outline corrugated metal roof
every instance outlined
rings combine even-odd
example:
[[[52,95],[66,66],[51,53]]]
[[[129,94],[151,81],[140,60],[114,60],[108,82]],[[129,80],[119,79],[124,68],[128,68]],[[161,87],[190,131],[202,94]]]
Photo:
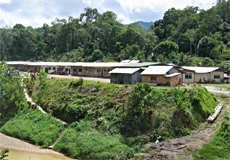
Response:
[[[158,65],[162,64],[163,66],[162,62],[145,62],[141,63],[136,63],[132,64],[130,63],[122,67],[130,67],[134,68],[137,67],[138,68],[143,67],[147,67],[153,65]]]
[[[67,67],[72,65],[74,63],[72,62],[32,62],[27,65],[32,66],[63,66]]]
[[[116,68],[109,72],[111,75],[111,73],[115,73],[118,74],[118,73],[125,74],[132,74],[141,69],[139,68]]]
[[[6,64],[11,65],[27,65],[32,62],[29,61],[7,61]]]
[[[181,74],[182,73],[171,73],[173,74],[165,75],[165,77],[170,78],[168,77],[173,77]]]
[[[173,66],[149,66],[146,70],[141,73],[141,75],[165,75],[169,70],[173,68]]]
[[[119,63],[129,63],[131,61],[129,60],[123,60]]]
[[[141,61],[139,60],[132,60],[128,63],[139,63]]]
[[[195,67],[185,66],[180,67],[187,70],[195,71],[193,72],[198,73],[209,73],[214,71],[220,69],[219,67]]]
[[[30,62],[14,61],[10,61],[12,62],[7,62],[7,64],[12,65],[20,65],[37,66],[49,66],[54,67],[52,66],[58,67],[56,66],[73,67],[121,67],[128,64],[129,63],[112,62],[102,62],[98,63],[90,62]]]
[[[120,67],[128,64],[125,63],[115,62],[106,62],[96,63],[90,62],[86,62],[82,64],[82,67]]]

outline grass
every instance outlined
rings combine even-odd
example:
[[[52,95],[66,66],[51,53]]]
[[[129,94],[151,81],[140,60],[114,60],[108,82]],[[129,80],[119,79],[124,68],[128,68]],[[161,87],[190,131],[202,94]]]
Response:
[[[39,82],[35,83],[35,91],[32,96],[34,101],[40,105],[49,113],[61,119],[70,123],[84,118],[85,116],[89,117],[98,117],[102,116],[103,110],[109,109],[113,105],[120,104],[114,97],[118,96],[124,89],[125,91],[125,86],[122,86],[104,83],[87,81],[80,85],[78,85],[79,80],[59,79],[54,79],[45,82],[45,86],[43,89],[39,88]]]
[[[223,122],[222,122],[221,126],[217,132],[214,135],[210,142],[204,145],[202,149],[198,150],[197,151],[198,155],[194,156],[195,159],[203,159],[207,160],[220,159],[230,159],[230,122],[230,118],[226,117],[225,121]]]
[[[61,152],[65,154],[74,158],[85,159],[95,159],[93,160],[100,159],[127,159],[132,157],[134,152],[134,148],[130,147],[123,142],[125,142],[122,136],[116,135],[110,135],[103,133],[101,133],[92,128],[92,122],[88,121],[82,121],[80,122],[71,124],[64,132],[62,136],[58,141],[54,147],[54,150]]]
[[[44,114],[40,111],[36,109],[37,110],[32,110],[28,108],[24,108],[26,109],[21,110],[15,117],[11,119],[2,127],[0,131],[3,133],[13,137],[28,141],[36,145],[39,145],[45,148],[52,144],[58,137],[59,136],[59,132],[64,128],[64,125],[51,116]]]
[[[190,131],[199,126],[201,122],[211,114],[212,114],[218,102],[214,95],[208,92],[205,88],[199,87],[180,88],[168,87],[158,88],[147,84],[125,85],[110,84],[106,83],[88,81],[64,79],[47,80],[41,85],[36,80],[33,95],[34,101],[45,109],[50,114],[70,123],[75,123],[74,127],[69,127],[64,133],[62,137],[55,146],[55,150],[59,151],[72,157],[87,159],[97,158],[94,159],[114,159],[115,155],[122,159],[129,157],[134,151],[135,145],[140,147],[149,142],[161,141],[190,134]],[[81,127],[81,121],[86,122],[91,122],[90,127]],[[128,150],[125,153],[120,150]],[[89,129],[83,131],[82,128]]]

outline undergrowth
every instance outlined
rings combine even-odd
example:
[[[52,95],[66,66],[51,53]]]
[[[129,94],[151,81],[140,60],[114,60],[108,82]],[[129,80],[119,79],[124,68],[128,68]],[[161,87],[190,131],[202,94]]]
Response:
[[[87,159],[92,159],[94,156],[96,160],[101,158],[118,159],[128,158],[136,150],[132,150],[133,147],[137,146],[141,149],[145,143],[154,142],[187,135],[209,116],[214,110],[218,102],[216,98],[204,88],[200,87],[193,87],[185,89],[180,87],[168,88],[157,88],[150,85],[142,83],[130,86],[92,82],[80,80],[55,79],[46,81],[41,85],[36,81],[33,94],[33,99],[49,113],[61,119],[70,123],[80,123],[74,126],[69,127],[56,145],[55,149],[72,157]],[[85,122],[90,122],[92,127],[82,127],[88,129],[83,132],[78,125],[87,123]],[[128,150],[127,152],[121,152],[121,148]],[[126,147],[132,147],[130,152]],[[114,142],[109,143],[109,139]],[[114,154],[119,157],[114,158]],[[111,148],[107,145],[110,144]]]
[[[120,135],[114,135],[114,136],[104,133],[99,132],[92,128],[92,122],[90,121],[81,121],[78,123],[72,123],[64,132],[62,136],[58,141],[54,147],[54,150],[61,152],[71,157],[81,159],[127,159],[132,157],[135,149],[125,144],[124,138]]]
[[[198,155],[194,156],[195,159],[214,160],[212,159],[230,159],[230,118],[228,117],[227,116],[224,122],[222,122],[221,126],[217,132],[214,135],[211,141],[203,146],[203,148],[199,150],[197,150]]]
[[[59,132],[64,128],[64,126],[61,122],[57,121],[54,117],[44,114],[40,111],[36,109],[37,110],[32,110],[28,108],[26,108],[22,110],[18,112],[18,113],[15,117],[11,119],[2,127],[0,131],[3,133],[13,137],[28,141],[36,145],[39,145],[46,148],[47,147],[53,143],[58,137],[59,136]]]

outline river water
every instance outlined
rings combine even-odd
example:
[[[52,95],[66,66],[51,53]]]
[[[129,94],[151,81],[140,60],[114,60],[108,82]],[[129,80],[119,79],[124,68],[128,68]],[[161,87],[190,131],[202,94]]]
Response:
[[[10,160],[75,160],[70,158],[63,156],[61,156],[53,154],[41,154],[28,152],[12,150],[9,150],[8,157],[5,159]],[[2,150],[1,147],[0,150]]]

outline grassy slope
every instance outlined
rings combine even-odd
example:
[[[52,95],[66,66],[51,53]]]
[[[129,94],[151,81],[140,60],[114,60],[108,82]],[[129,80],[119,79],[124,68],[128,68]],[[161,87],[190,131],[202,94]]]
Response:
[[[92,82],[84,82],[83,84],[78,80],[54,79],[46,82],[42,88],[37,81],[33,95],[34,100],[50,113],[70,123],[76,124],[81,120],[91,122],[91,130],[84,132],[81,131],[81,125],[74,128],[70,127],[65,131],[62,137],[55,146],[55,149],[73,157],[81,157],[89,151],[81,151],[80,147],[84,148],[89,145],[92,141],[97,143],[107,141],[107,139],[113,139],[117,143],[111,144],[111,148],[107,146],[107,143],[102,143],[99,150],[95,149],[89,157],[83,157],[89,159],[93,157],[97,159],[112,157],[121,153],[122,148],[127,147],[125,153],[120,154],[129,158],[130,150],[134,150],[136,145],[140,146],[150,141],[155,142],[157,137],[161,136],[161,140],[177,137],[189,134],[190,130],[198,126],[200,122],[213,112],[213,108],[217,105],[217,99],[205,89],[200,87],[188,89],[172,88],[163,89],[154,88],[147,84],[140,84],[132,86],[117,85]],[[75,143],[71,143],[71,139],[79,140],[82,143]],[[122,136],[125,141],[123,141],[119,138],[114,138]],[[94,136],[100,141],[95,141]],[[87,149],[93,148],[94,145]],[[82,142],[83,136],[85,140]],[[80,131],[75,128],[80,128]]]
[[[207,160],[220,159],[230,159],[230,118],[225,118],[227,119],[223,122],[222,123],[220,128],[215,134],[212,139],[209,143],[205,144],[203,148],[197,151],[198,155],[194,157],[196,158],[194,159],[203,159]]]
[[[123,139],[122,136],[116,135],[113,136],[105,133],[99,132],[92,128],[92,122],[90,121],[82,121],[76,124],[74,123],[66,129],[62,136],[58,141],[54,147],[55,150],[63,153],[67,155],[75,158],[86,159],[124,159],[129,158],[133,155],[134,151],[134,149],[125,144]]]
[[[220,159],[222,160],[227,159],[225,160],[230,159],[230,116],[230,107],[230,95],[224,94],[216,94],[217,98],[224,102],[225,106],[224,104],[225,115],[225,119],[222,123],[220,127],[213,137],[211,141],[209,143],[205,144],[203,148],[199,150],[197,150],[197,155],[193,157],[196,159],[203,159],[207,160]]]
[[[34,144],[39,145],[43,147],[47,147],[53,143],[58,137],[59,136],[59,132],[64,128],[63,124],[51,116],[43,114],[43,113],[38,110],[31,110],[27,108],[26,109],[19,111],[17,115],[13,118],[8,121],[1,129],[0,131],[5,134],[9,135],[13,137],[16,137],[20,139],[26,140]]]

